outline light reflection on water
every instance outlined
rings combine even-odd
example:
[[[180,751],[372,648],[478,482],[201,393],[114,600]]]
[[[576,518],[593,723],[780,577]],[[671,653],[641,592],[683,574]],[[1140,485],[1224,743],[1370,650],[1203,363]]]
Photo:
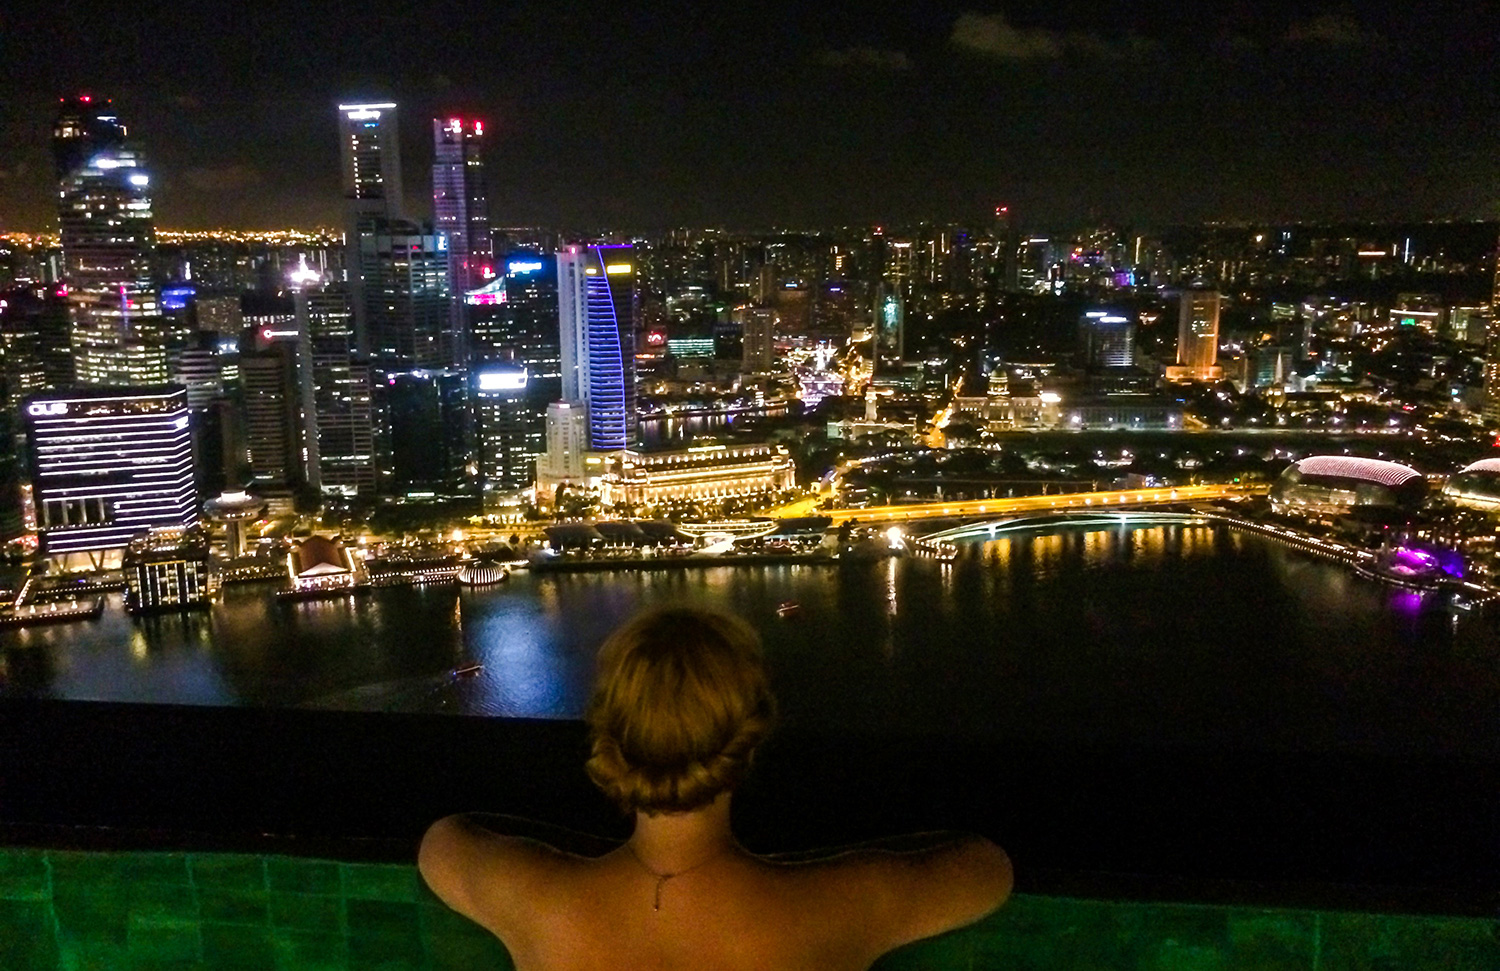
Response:
[[[837,566],[790,565],[639,572],[515,575],[508,584],[486,589],[392,588],[341,599],[280,604],[262,587],[232,585],[214,611],[131,620],[115,601],[97,622],[0,633],[0,694],[199,704],[295,705],[352,709],[434,711],[516,717],[577,718],[585,707],[596,647],[617,624],[645,605],[697,601],[736,611],[761,629],[785,721],[802,728],[899,734],[938,732],[1003,738],[1264,747],[1356,747],[1500,752],[1497,614],[1453,614],[1434,598],[1415,598],[1264,540],[1211,527],[1159,526],[1003,534],[967,545],[954,565],[914,558]],[[479,676],[455,680],[452,669],[471,660],[484,664]],[[801,611],[782,619],[775,608],[790,599]]]

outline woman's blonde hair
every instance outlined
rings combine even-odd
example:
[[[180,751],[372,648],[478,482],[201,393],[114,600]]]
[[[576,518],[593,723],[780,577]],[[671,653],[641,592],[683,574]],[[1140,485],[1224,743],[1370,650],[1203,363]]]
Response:
[[[775,709],[764,668],[759,638],[747,624],[731,616],[695,608],[677,607],[649,611],[630,620],[607,639],[599,654],[597,679],[586,717],[591,733],[592,754],[586,766],[590,778],[625,812],[685,812],[705,805],[740,782],[748,770],[753,750],[771,728]]]

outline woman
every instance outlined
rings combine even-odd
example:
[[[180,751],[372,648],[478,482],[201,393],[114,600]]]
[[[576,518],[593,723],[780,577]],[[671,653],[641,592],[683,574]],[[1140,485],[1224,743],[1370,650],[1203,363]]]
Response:
[[[598,679],[588,712],[593,754],[586,767],[593,781],[636,822],[626,844],[599,857],[577,857],[532,840],[495,834],[463,815],[440,820],[428,831],[420,849],[419,869],[433,891],[450,906],[494,932],[507,946],[519,971],[538,969],[863,969],[892,948],[975,921],[1002,905],[1012,886],[1011,866],[1003,851],[982,837],[960,837],[918,852],[860,849],[813,862],[791,863],[756,857],[739,847],[730,831],[730,802],[775,714],[756,634],[738,620],[701,610],[678,608],[644,613],[615,632],[601,649]]]

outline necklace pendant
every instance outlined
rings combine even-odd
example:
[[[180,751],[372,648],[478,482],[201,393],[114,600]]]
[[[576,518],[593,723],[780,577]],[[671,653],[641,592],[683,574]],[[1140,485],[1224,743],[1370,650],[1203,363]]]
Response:
[[[659,877],[655,889],[655,895],[653,909],[654,912],[660,912],[661,896],[662,890],[667,878],[665,877]]]

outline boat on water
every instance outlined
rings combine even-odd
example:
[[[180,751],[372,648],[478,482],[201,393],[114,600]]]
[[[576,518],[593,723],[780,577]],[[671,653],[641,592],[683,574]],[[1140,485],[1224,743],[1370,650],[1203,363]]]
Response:
[[[791,616],[799,612],[801,608],[800,602],[795,601],[783,601],[776,609],[778,616],[783,618]]]
[[[457,678],[474,677],[483,672],[483,665],[478,662],[472,662],[453,669],[453,676]]]
[[[464,586],[476,587],[493,585],[507,581],[510,576],[509,566],[491,561],[473,561],[460,568],[457,575],[457,581]]]

